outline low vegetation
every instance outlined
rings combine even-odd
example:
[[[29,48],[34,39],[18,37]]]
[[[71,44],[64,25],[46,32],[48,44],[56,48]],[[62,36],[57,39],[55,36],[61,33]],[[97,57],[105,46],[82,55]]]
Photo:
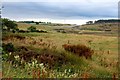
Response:
[[[63,45],[62,45],[65,50],[73,53],[79,56],[84,56],[86,59],[91,58],[94,51],[92,50],[88,47],[84,45],[75,45],[65,44]]]
[[[116,36],[106,36],[102,35],[100,36],[93,34],[95,35],[85,34],[67,33],[62,33],[54,31],[56,29],[55,25],[54,27],[47,26],[41,27],[40,24],[30,24],[26,27],[24,24],[21,29],[19,25],[19,23],[17,23],[19,29],[25,31],[29,30],[29,32],[17,32],[13,33],[12,31],[7,32],[3,32],[2,43],[2,72],[3,78],[10,78],[8,79],[15,78],[111,78],[115,79],[118,78],[118,52],[117,48],[118,40]],[[44,30],[49,31],[46,33],[42,33],[34,32],[34,29],[35,30]],[[63,28],[67,31],[74,29],[72,28]],[[80,31],[79,28],[76,30]],[[60,28],[60,29],[64,30],[62,28]]]

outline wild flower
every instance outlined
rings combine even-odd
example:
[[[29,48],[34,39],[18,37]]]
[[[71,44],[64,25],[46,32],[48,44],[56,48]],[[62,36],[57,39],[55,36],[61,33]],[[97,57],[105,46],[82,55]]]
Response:
[[[9,56],[10,55],[13,53],[9,52]]]
[[[19,59],[19,55],[17,55],[13,57],[16,59]]]

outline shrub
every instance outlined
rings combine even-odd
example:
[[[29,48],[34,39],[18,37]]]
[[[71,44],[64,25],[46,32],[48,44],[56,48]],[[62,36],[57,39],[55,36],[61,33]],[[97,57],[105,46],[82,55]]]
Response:
[[[28,33],[29,31],[32,32],[36,32],[43,33],[47,33],[47,31],[41,30],[37,30],[36,27],[32,26],[28,28]]]
[[[4,44],[3,42],[2,47],[3,48],[2,52],[3,56],[2,54],[2,60],[12,61],[13,62],[14,61],[14,57],[13,52],[15,52],[16,49],[15,48],[13,44],[12,43]]]
[[[28,28],[28,31],[32,32],[36,32],[36,27],[32,26]]]
[[[11,43],[5,44],[3,43],[2,45],[3,51],[8,52],[14,52],[15,50],[14,45]]]
[[[59,56],[52,54],[55,52],[49,51],[50,52],[46,51],[42,51],[41,54],[34,52],[30,51],[32,52],[28,51],[30,52],[25,52],[27,53],[23,54],[22,55],[21,59],[22,57],[25,61],[29,61],[33,59],[33,58],[37,60],[39,64],[40,63],[43,63],[45,65],[49,65],[50,68],[54,68],[52,67],[59,65],[59,66],[65,63],[66,61],[64,57],[65,56],[59,55]],[[20,54],[20,56],[21,56],[21,55]],[[57,64],[58,65],[56,65],[56,64]]]
[[[31,31],[20,30],[17,32],[22,33],[29,33]]]
[[[73,53],[79,56],[84,56],[87,60],[87,58],[91,58],[94,51],[92,50],[90,50],[92,49],[84,45],[75,45],[65,44],[61,46],[65,49],[65,50]]]
[[[4,51],[7,51],[7,54],[4,54],[3,57],[4,61],[5,60],[13,62],[11,63],[17,65],[24,67],[24,66],[26,63],[30,63],[34,60],[35,60],[39,63],[42,63],[46,66],[50,68],[55,68],[57,66],[62,66],[62,64],[66,64],[67,62],[66,58],[64,57],[66,56],[61,54],[61,53],[54,51],[53,51],[49,49],[45,50],[41,50],[40,52],[34,51],[34,50],[24,46],[20,46],[15,48],[15,51],[14,49],[14,45],[13,47],[12,43],[8,43],[10,44],[4,44]],[[57,55],[54,53],[58,53]]]
[[[6,27],[8,31],[14,30],[15,32],[17,28],[18,30],[17,24],[13,21],[10,20],[6,18],[5,18],[3,19],[2,20],[2,29],[4,29]]]

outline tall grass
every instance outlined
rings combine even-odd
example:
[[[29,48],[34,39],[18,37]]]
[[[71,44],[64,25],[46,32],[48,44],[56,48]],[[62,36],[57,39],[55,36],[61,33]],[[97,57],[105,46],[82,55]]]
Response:
[[[29,63],[25,62],[25,68],[23,68],[19,66],[15,67],[14,65],[7,61],[4,61],[2,62],[3,66],[3,77],[6,78],[31,78],[35,77],[40,78],[44,77],[47,78],[82,78],[86,77],[91,78],[103,78],[101,77],[108,78],[108,77],[110,78],[115,75],[115,77],[118,77],[117,72],[118,74],[117,68],[118,70],[117,64],[116,64],[118,60],[117,46],[117,38],[115,37],[111,37],[86,35],[65,34],[59,33],[54,34],[50,33],[25,33],[21,33],[18,35],[22,36],[25,36],[25,39],[20,40],[15,37],[11,39],[5,40],[2,42],[6,44],[9,43],[14,43],[12,44],[16,47],[14,48],[20,48],[18,47],[23,46],[25,47],[36,54],[39,53],[39,54],[44,52],[59,58],[60,55],[65,56],[65,61],[68,63],[60,65],[56,63],[55,62],[56,66],[53,67],[55,68],[49,68],[48,65],[44,65],[45,71],[45,72],[41,69],[42,68],[37,66],[42,64],[40,63],[34,63],[34,67],[31,67]],[[78,55],[72,54],[70,53],[72,52],[65,51],[62,45],[68,43],[69,40],[69,44],[73,45],[82,44],[86,45],[86,46],[90,47],[94,50],[94,54],[92,55],[92,59],[86,59],[83,57],[79,57]],[[26,53],[23,50],[19,53]],[[114,63],[107,67],[106,65],[110,65],[110,63]],[[17,54],[20,52],[16,51],[15,53]],[[28,54],[29,54],[29,50],[27,53]],[[19,34],[17,33],[15,34],[17,35]],[[57,63],[57,60],[53,60],[56,61]],[[34,60],[31,61],[34,62]],[[109,55],[108,53],[109,50]]]

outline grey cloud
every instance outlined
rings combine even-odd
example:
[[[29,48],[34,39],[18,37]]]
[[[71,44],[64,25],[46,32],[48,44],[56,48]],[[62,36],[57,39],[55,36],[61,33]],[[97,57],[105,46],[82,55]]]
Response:
[[[32,2],[6,2],[8,3],[3,3],[3,4],[5,8],[4,7],[2,14],[3,12],[3,17],[21,18],[32,18],[30,17],[37,18],[65,18],[69,19],[70,18],[75,18],[73,19],[77,18],[86,17],[90,18],[95,17],[117,17],[117,6],[114,4],[100,4],[96,3],[98,4],[91,2],[89,4],[89,2],[82,4],[83,3],[71,2],[60,2],[62,3],[54,2],[49,3],[47,2],[39,2],[41,3],[37,2],[38,3]]]

